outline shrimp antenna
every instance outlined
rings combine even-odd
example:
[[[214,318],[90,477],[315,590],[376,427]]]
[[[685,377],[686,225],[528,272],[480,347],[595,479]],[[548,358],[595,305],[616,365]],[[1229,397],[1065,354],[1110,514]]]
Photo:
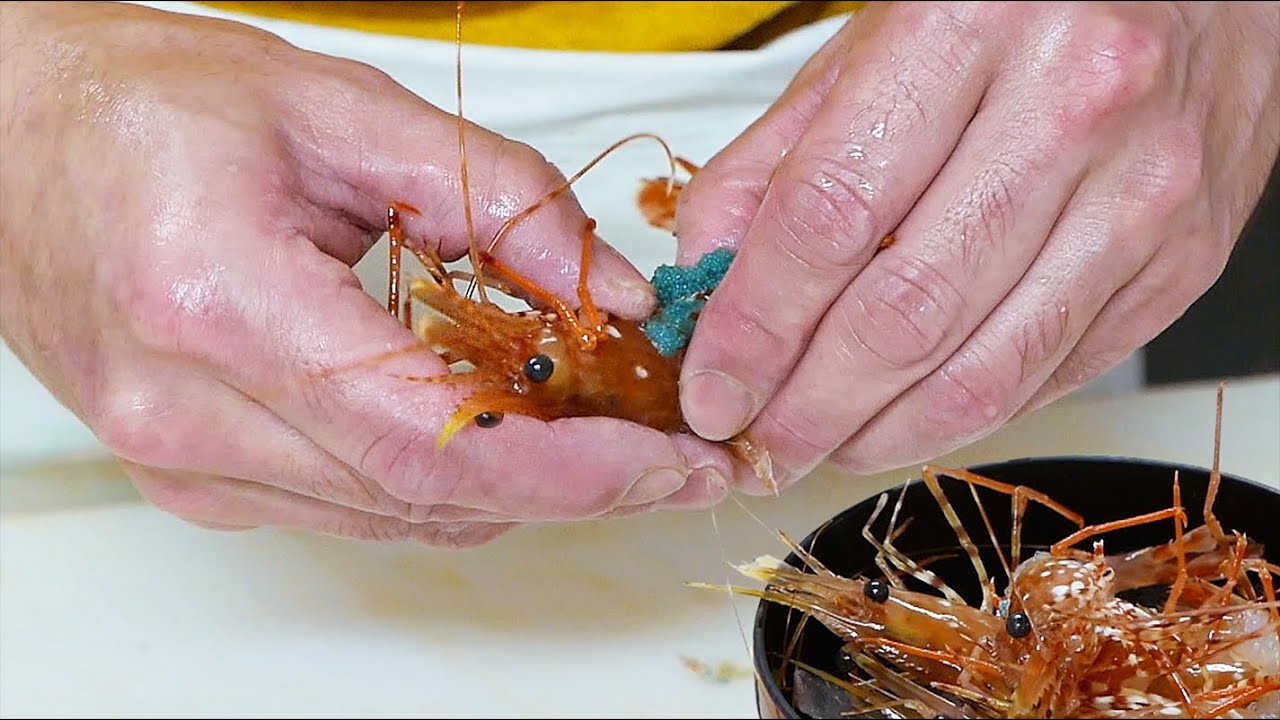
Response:
[[[626,144],[639,139],[650,139],[656,141],[662,148],[667,158],[670,169],[668,180],[668,196],[673,190],[679,162],[665,140],[653,133],[642,132],[630,135],[615,142],[598,154],[572,176],[528,207],[507,219],[495,234],[488,246],[486,253],[491,256],[500,242],[512,228],[532,214],[565,193],[578,180],[610,154]],[[474,278],[469,284],[467,294],[468,298],[479,283]],[[483,285],[479,286],[483,297]]]
[[[468,164],[466,159],[465,138],[465,122],[463,112],[463,84],[461,58],[462,52],[462,20],[464,0],[456,0],[456,64],[457,128],[461,170],[460,176],[468,244],[468,251],[474,274],[468,290],[469,297],[472,289],[478,287],[481,302],[489,303],[483,280],[481,264],[475,234],[469,185]]]

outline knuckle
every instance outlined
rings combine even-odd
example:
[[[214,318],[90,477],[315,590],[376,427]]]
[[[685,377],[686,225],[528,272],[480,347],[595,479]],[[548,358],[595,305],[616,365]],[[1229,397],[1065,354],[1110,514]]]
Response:
[[[780,196],[776,218],[779,234],[774,238],[781,250],[805,268],[817,270],[848,269],[855,266],[869,254],[869,239],[875,235],[874,229],[880,227],[871,200],[875,194],[874,185],[854,169],[837,162],[823,160],[815,168],[796,171]]]
[[[734,302],[724,302],[726,296],[717,297],[713,294],[699,322],[705,324],[705,329],[701,328],[696,340],[712,342],[714,365],[726,367],[736,377],[748,381],[780,363],[788,362],[790,357],[785,349],[792,347],[796,328],[786,326],[785,318],[761,305],[752,297],[738,299]]]
[[[1130,355],[1133,351],[1077,349],[1071,353],[1053,373],[1040,393],[1051,400],[1079,387],[1108,371]]]
[[[180,428],[176,428],[169,401],[147,388],[124,379],[114,384],[92,408],[90,417],[93,428],[99,440],[113,455],[144,465],[159,467],[175,467],[182,462],[185,454],[181,448],[186,438]]]
[[[1149,146],[1135,158],[1124,178],[1121,192],[1144,209],[1142,222],[1148,223],[1162,220],[1172,213],[1186,207],[1198,197],[1202,187],[1205,167],[1204,134],[1200,126],[1189,123],[1172,123]]]
[[[1070,314],[1067,302],[1059,300],[1047,302],[1023,322],[1011,345],[1018,357],[1019,373],[1019,382],[1026,381],[1030,375],[1044,366],[1062,353],[1068,337],[1070,322]]]
[[[995,354],[988,349],[979,346],[963,351],[942,367],[926,381],[925,392],[931,400],[928,404],[934,411],[931,426],[938,439],[953,443],[974,441],[997,427],[1002,416],[1007,410],[1013,392],[1002,375],[993,366]]]
[[[963,307],[963,296],[941,271],[926,261],[897,253],[884,253],[869,265],[852,287],[852,303],[838,303],[836,316],[842,332],[838,334],[849,353],[857,353],[860,346],[891,368],[905,369],[925,360],[941,347]]]
[[[921,37],[943,38],[943,42],[928,45],[929,53],[927,57],[934,60],[935,74],[939,80],[950,80],[972,65],[987,43],[983,28],[993,20],[991,11],[981,3],[921,3],[917,13],[922,16],[912,28],[921,28],[919,33]],[[902,5],[912,6],[916,3],[903,3]]]
[[[559,169],[541,152],[529,144],[494,134],[492,140],[495,144],[491,151],[493,159],[489,181],[486,186],[511,188],[513,181],[521,184],[514,189],[519,197],[520,207],[511,210],[518,210],[529,206],[540,198],[564,184],[567,179]]]
[[[886,21],[889,27],[901,34],[933,39],[942,38],[941,42],[929,43],[925,49],[934,57],[945,60],[940,66],[953,72],[966,66],[965,60],[977,52],[986,41],[983,28],[992,22],[999,21],[996,11],[983,3],[892,3],[882,10],[889,14]],[[1000,13],[1007,14],[1012,8],[1003,8]]]
[[[1161,84],[1170,52],[1166,35],[1160,30],[1128,18],[1106,17],[1101,22],[1079,23],[1067,42],[1060,111],[1067,129],[1087,131],[1124,109],[1132,106],[1151,96]]]
[[[351,78],[357,85],[375,95],[384,95],[394,93],[408,93],[406,89],[388,73],[381,69],[365,62],[343,58],[336,58],[335,61],[348,70]],[[343,97],[345,93],[336,96]],[[333,75],[337,78],[337,72]]]
[[[955,210],[960,216],[956,238],[960,248],[962,262],[967,266],[976,268],[993,245],[1000,239],[1007,237],[1017,215],[1019,191],[1025,187],[1028,174],[1025,165],[1032,164],[1010,157],[995,160],[981,169],[975,176],[972,195],[969,202],[961,203]]]
[[[769,451],[775,475],[788,478],[800,476],[822,460],[844,439],[839,433],[837,423],[823,421],[825,416],[818,413],[797,412],[767,407],[760,415],[752,432]]]
[[[164,353],[180,354],[203,359],[215,359],[223,335],[219,330],[234,315],[231,306],[222,290],[222,269],[212,265],[191,267],[191,258],[175,258],[175,264],[180,262],[190,268],[186,273],[171,275],[156,269],[169,263],[164,259],[150,256],[129,263],[128,276],[114,278],[111,294],[117,309],[126,320],[130,332],[144,347]]]

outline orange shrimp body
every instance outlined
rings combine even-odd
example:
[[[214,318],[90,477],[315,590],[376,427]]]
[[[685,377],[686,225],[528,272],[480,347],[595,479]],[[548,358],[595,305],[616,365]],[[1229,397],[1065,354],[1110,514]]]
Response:
[[[475,389],[443,427],[438,442],[442,447],[461,427],[474,418],[482,425],[497,420],[500,413],[512,413],[547,420],[563,417],[588,416],[615,417],[667,432],[676,432],[684,426],[678,402],[678,369],[673,361],[659,355],[637,324],[617,317],[605,324],[606,339],[587,352],[554,313],[535,311],[508,314],[496,306],[461,300],[467,305],[444,309],[439,297],[426,299],[439,291],[426,291],[427,282],[415,282],[411,287],[412,294],[444,314],[424,319],[417,331],[420,337],[447,355],[466,358],[473,369],[449,376]]]
[[[444,425],[436,443],[442,448],[458,430],[473,420],[484,428],[496,425],[507,412],[544,420],[581,416],[614,417],[668,432],[684,429],[678,398],[678,360],[660,355],[638,324],[622,318],[610,318],[596,308],[580,282],[582,307],[576,312],[488,254],[480,255],[494,279],[489,282],[511,293],[518,289],[544,300],[553,309],[510,312],[492,302],[470,300],[453,286],[456,275],[447,271],[437,255],[429,249],[405,242],[397,212],[413,209],[399,204],[388,212],[393,245],[412,249],[427,270],[427,276],[411,279],[409,296],[434,311],[420,318],[413,329],[420,340],[453,366],[451,374],[419,380],[463,385],[472,391]],[[590,260],[589,240],[584,240],[583,279]],[[595,223],[590,221],[584,234],[589,239]]]

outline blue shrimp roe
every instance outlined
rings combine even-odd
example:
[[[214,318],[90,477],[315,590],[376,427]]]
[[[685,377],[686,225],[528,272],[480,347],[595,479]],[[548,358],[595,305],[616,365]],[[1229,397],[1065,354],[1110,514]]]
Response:
[[[686,267],[663,265],[656,269],[651,281],[657,293],[658,307],[652,316],[644,322],[643,329],[659,353],[665,357],[673,357],[688,345],[697,318],[707,298],[723,279],[734,256],[733,252],[726,248],[720,248],[702,256],[695,265]]]

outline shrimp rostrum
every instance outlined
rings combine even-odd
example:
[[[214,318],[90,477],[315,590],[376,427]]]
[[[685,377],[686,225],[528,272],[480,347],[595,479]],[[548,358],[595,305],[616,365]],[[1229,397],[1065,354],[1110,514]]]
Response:
[[[900,494],[883,536],[871,534],[872,523],[887,507],[889,495],[881,495],[862,532],[875,550],[875,563],[884,577],[845,577],[831,571],[809,551],[783,536],[803,568],[767,556],[737,569],[765,583],[764,589],[730,588],[801,611],[839,637],[855,668],[849,677],[828,677],[843,688],[850,709],[869,717],[1086,717],[1109,718],[1172,717],[1280,717],[1280,608],[1274,588],[1280,569],[1262,555],[1264,548],[1240,532],[1225,530],[1212,511],[1220,480],[1215,439],[1215,461],[1209,477],[1201,525],[1189,531],[1177,473],[1172,479],[1172,502],[1164,509],[1088,526],[1080,515],[1030,487],[1003,483],[966,470],[925,466],[922,479],[954,531],[960,551],[973,566],[982,600],[966,599],[930,568],[934,558],[913,558],[897,548],[906,526],[895,528],[905,492]],[[1013,521],[1010,541],[999,544],[975,491],[982,519],[998,554],[1006,586],[1000,594],[971,533],[959,523],[943,480],[1010,495]],[[1043,505],[1076,529],[1023,560],[1020,540],[1022,516],[1029,503]],[[1171,523],[1173,540],[1133,551],[1107,554],[1105,544],[1108,534],[1154,523]],[[1158,602],[1138,597],[1155,589],[1163,592]]]

